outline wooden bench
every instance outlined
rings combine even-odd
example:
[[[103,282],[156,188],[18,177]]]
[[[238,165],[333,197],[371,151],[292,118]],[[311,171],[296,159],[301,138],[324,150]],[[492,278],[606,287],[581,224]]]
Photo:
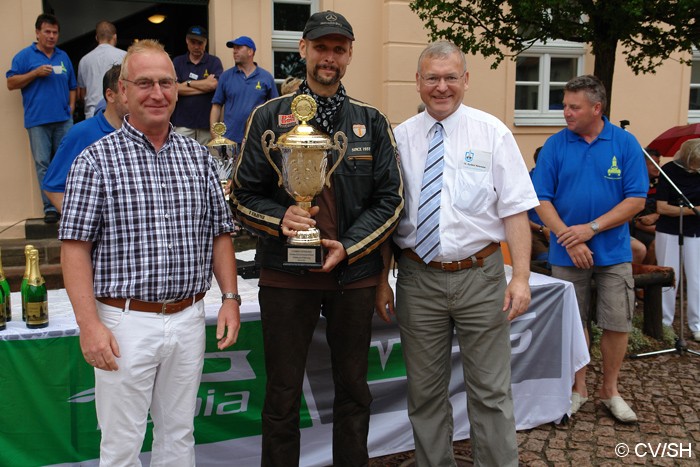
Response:
[[[642,288],[644,292],[643,304],[644,306],[644,319],[642,331],[647,335],[658,340],[663,339],[662,310],[662,287],[675,287],[675,276],[673,268],[667,267],[633,264],[633,272],[635,283],[635,287]]]

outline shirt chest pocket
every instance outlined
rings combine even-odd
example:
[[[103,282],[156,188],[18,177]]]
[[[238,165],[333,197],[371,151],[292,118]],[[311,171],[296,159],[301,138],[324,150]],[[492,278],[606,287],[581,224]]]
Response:
[[[465,167],[460,167],[457,171],[453,193],[453,203],[456,209],[467,215],[472,215],[484,213],[495,197],[495,193],[490,180],[490,172],[475,171]]]
[[[186,176],[183,175],[172,180],[169,192],[166,195],[167,202],[170,203],[172,210],[175,214],[189,217],[193,216],[198,217],[204,212],[208,195],[208,188],[206,182],[206,178],[194,175]]]
[[[127,213],[133,213],[138,210],[138,206],[146,205],[146,184],[143,179],[137,177],[131,173],[124,171],[113,175],[113,178],[108,178],[106,182],[106,190],[107,196],[106,201],[116,212]]]

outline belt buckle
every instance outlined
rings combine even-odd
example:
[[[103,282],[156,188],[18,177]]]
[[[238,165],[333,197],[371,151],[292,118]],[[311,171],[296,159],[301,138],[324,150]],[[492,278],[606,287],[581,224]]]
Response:
[[[172,300],[170,301],[166,301],[162,302],[161,306],[161,310],[160,313],[163,314],[167,314],[167,306],[178,302]]]
[[[452,272],[459,271],[462,269],[460,261],[453,261],[449,262],[440,262],[441,270],[444,272]]]

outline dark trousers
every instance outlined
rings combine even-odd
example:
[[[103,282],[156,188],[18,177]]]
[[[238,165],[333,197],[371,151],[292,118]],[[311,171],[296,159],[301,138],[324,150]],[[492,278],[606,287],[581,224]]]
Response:
[[[333,406],[333,466],[364,466],[368,464],[367,440],[369,425],[371,395],[367,382],[368,357],[375,293],[375,287],[340,291],[301,290],[261,287],[259,294],[267,379],[265,400],[262,415],[262,466],[294,466],[299,464],[300,445],[299,414],[306,361],[311,340],[320,314],[327,320],[326,337],[330,350],[335,396]]]

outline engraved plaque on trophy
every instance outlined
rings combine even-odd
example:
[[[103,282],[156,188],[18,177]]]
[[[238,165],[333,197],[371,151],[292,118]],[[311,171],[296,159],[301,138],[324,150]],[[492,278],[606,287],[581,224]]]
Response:
[[[297,205],[308,212],[311,208],[313,199],[320,193],[325,185],[330,187],[330,176],[343,159],[347,148],[347,138],[343,132],[336,132],[333,138],[307,124],[316,114],[316,103],[312,97],[303,93],[294,99],[291,106],[292,113],[300,123],[290,131],[279,136],[275,144],[275,133],[270,130],[265,131],[261,138],[263,150],[269,162],[279,177],[278,186],[284,186],[287,192],[295,201]],[[299,231],[287,240],[285,266],[313,269],[322,267],[324,258],[320,232],[316,227],[303,231]],[[333,150],[338,151],[338,159],[328,171],[328,156]],[[281,170],[272,159],[270,152],[277,150],[281,156]]]

